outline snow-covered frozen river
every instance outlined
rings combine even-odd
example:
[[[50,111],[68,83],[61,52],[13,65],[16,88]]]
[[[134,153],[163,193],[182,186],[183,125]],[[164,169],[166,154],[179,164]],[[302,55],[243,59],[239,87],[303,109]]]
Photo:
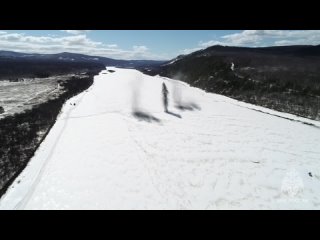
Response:
[[[28,165],[0,201],[0,209],[320,209],[320,123],[244,103],[219,95],[207,93],[181,82],[164,78],[147,76],[135,70],[111,68],[115,70],[113,74],[106,71],[95,77],[95,82],[88,90],[69,100],[64,106],[56,123]],[[162,104],[161,93],[163,81],[169,89],[169,113],[164,113]]]

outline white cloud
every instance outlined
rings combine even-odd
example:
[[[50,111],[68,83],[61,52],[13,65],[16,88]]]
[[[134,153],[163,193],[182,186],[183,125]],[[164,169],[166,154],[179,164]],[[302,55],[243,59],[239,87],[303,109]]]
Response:
[[[285,40],[278,40],[280,41],[275,41],[275,45],[278,46],[294,45],[302,44],[304,44],[299,41]]]
[[[261,41],[263,37],[263,33],[261,31],[253,30],[246,30],[240,33],[231,34],[223,36],[221,38],[225,40],[225,44],[228,45],[235,45],[235,46],[252,44],[256,44],[260,41]]]
[[[92,30],[60,30],[67,33],[76,35],[81,34],[85,34],[91,31]]]
[[[278,45],[282,44],[287,45],[296,44],[315,45],[320,44],[320,30],[295,30],[297,31],[291,30],[246,30],[239,33],[232,34],[226,35],[221,37],[226,45],[243,46],[255,46]]]
[[[133,46],[133,50],[136,52],[144,52],[148,51],[148,48],[145,46]]]
[[[116,44],[107,44],[106,46],[110,48],[117,48],[119,46]]]
[[[90,39],[86,34],[78,34],[67,36],[35,36],[27,35],[24,33],[14,33],[0,32],[0,50],[5,50],[30,53],[49,53],[70,52],[101,56],[119,59],[166,59],[165,57],[153,54],[150,51],[147,46],[133,46],[132,49],[120,49],[117,44],[106,44]]]

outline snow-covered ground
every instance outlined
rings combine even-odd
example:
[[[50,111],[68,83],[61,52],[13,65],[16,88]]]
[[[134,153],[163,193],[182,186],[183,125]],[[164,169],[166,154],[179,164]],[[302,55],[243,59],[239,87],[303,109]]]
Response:
[[[55,125],[26,168],[0,200],[0,209],[320,209],[320,123],[244,103],[219,95],[207,93],[181,82],[159,77],[149,77],[135,70],[111,68],[116,71],[112,73],[105,71],[95,78],[94,84],[86,91],[71,99],[65,104]],[[169,113],[164,113],[161,96],[163,81],[169,89]]]
[[[3,114],[0,114],[0,118],[2,118],[18,113],[22,112],[33,107],[33,106],[46,101],[50,99],[58,98],[57,97],[65,91],[61,88],[60,88],[57,82],[58,80],[62,81],[66,81],[74,75],[68,74],[64,75],[56,76],[45,78],[33,78],[35,79],[27,78],[22,81],[15,82],[5,81],[0,81],[0,104],[5,110]]]

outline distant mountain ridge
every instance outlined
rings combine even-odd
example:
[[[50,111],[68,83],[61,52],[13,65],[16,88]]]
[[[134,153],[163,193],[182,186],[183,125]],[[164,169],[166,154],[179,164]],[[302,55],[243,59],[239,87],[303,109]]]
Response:
[[[215,54],[224,53],[224,54],[229,53],[250,53],[273,54],[279,55],[300,56],[310,56],[319,55],[320,57],[320,45],[301,45],[281,46],[259,47],[245,47],[229,46],[215,45],[204,49],[193,52],[184,56],[188,56],[188,55],[192,56],[200,54],[204,52],[207,53]]]
[[[66,62],[94,62],[101,63],[105,65],[109,65],[119,67],[133,68],[143,66],[149,66],[158,65],[166,61],[148,60],[121,60],[104,57],[96,56],[91,56],[83,54],[65,52],[54,54],[49,54],[29,53],[25,53],[10,51],[0,51],[0,59],[6,58],[12,60],[16,59],[17,60],[21,59],[34,61],[39,60],[63,61]]]
[[[142,60],[120,60],[97,56],[92,56],[81,54],[65,52],[56,54],[23,53],[11,51],[0,51],[0,80],[6,80],[17,81],[22,78],[47,77],[54,75],[58,75],[72,73],[76,73],[92,71],[96,72],[99,69],[105,69],[106,66],[112,66],[122,68],[142,68],[148,69],[163,64],[164,61]]]

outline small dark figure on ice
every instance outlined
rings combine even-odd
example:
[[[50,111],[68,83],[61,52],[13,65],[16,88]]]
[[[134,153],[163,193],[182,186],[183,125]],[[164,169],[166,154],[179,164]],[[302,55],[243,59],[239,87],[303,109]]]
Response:
[[[164,82],[162,85],[162,89],[163,101],[164,107],[166,114],[168,111],[168,94],[169,92]]]

